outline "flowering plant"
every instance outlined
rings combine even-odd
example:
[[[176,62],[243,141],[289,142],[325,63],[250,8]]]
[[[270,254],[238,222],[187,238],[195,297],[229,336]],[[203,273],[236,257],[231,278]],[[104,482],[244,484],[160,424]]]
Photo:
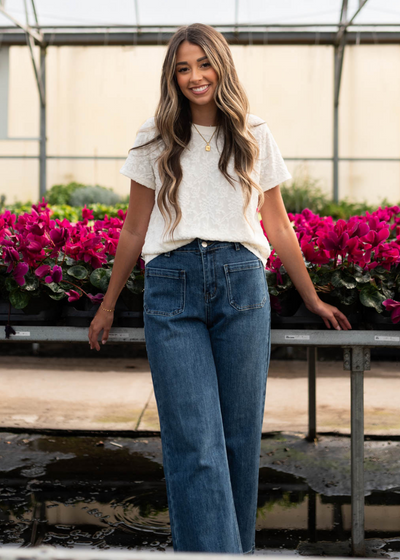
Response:
[[[42,202],[32,205],[31,211],[16,215],[7,210],[0,214],[0,291],[3,298],[10,302],[13,307],[23,309],[35,298],[42,296],[49,301],[67,299],[70,303],[78,300],[84,295],[94,303],[101,303],[109,282],[119,237],[126,215],[122,209],[118,211],[118,217],[109,218],[106,214],[102,220],[93,221],[93,212],[85,207],[82,211],[82,220],[72,224],[66,219],[52,219],[52,211],[43,197]],[[144,265],[140,258],[126,282],[126,288],[133,293],[141,293],[144,285]]]
[[[392,206],[378,209],[372,213],[366,212],[365,216],[353,216],[346,220],[340,219],[335,222],[331,217],[321,217],[307,209],[298,214],[288,214],[298,239],[305,263],[316,290],[323,300],[328,295],[332,304],[340,308],[345,312],[361,306],[374,309],[379,313],[391,310],[394,323],[400,320],[399,310],[400,304],[396,299],[400,299],[400,206]],[[283,302],[295,289],[277,254],[273,249],[265,268],[273,307],[279,314]]]

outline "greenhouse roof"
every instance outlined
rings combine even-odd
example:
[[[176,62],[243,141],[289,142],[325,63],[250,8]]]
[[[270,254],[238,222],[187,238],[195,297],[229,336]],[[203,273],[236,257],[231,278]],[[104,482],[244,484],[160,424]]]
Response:
[[[73,44],[106,44],[150,44],[165,43],[177,27],[195,22],[206,23],[219,29],[231,42],[246,43],[297,44],[334,44],[340,24],[351,23],[347,28],[347,42],[380,43],[400,42],[400,0],[347,0],[347,7],[347,18],[343,11],[346,0],[218,0],[204,0],[200,3],[193,3],[186,0],[120,0],[113,2],[106,0],[70,0],[56,3],[52,0],[0,0],[0,37],[0,45],[25,44],[24,25],[42,31],[45,43],[50,45]]]

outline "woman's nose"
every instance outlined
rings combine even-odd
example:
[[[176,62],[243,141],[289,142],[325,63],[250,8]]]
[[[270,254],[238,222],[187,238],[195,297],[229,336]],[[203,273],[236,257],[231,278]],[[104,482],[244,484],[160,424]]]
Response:
[[[201,80],[201,72],[196,69],[194,69],[192,75],[192,80],[193,82],[197,82],[197,81]]]

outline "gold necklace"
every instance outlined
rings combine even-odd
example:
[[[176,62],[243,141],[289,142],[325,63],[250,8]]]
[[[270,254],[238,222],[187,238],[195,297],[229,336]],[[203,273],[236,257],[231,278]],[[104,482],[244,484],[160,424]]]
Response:
[[[192,123],[195,127],[200,136],[201,136],[206,143],[205,150],[209,152],[211,149],[210,143],[214,135],[217,130],[217,127],[214,131],[209,141],[206,140],[199,131],[194,123]]]

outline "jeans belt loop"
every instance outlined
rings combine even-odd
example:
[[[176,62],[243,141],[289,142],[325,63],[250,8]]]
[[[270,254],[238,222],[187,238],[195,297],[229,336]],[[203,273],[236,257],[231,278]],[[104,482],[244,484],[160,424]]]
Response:
[[[240,244],[239,242],[235,242],[235,250],[240,250]]]
[[[164,255],[166,257],[170,257],[171,255],[171,251],[167,251],[169,252],[165,252]]]

